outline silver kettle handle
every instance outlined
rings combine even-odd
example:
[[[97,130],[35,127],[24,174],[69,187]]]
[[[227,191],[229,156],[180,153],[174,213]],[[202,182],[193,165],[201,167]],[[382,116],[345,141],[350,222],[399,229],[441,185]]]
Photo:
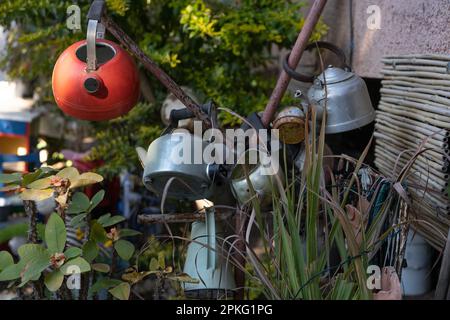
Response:
[[[101,18],[105,10],[105,0],[95,0],[92,4],[89,10],[88,17],[87,38],[87,57],[86,61],[87,63],[87,67],[86,71],[89,72],[95,71],[97,68],[96,45],[96,38],[103,39],[105,35],[105,28],[103,24],[101,24]]]

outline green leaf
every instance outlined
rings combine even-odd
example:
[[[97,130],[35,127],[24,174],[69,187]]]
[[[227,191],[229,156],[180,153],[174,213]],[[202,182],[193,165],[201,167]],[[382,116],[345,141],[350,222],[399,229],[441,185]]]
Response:
[[[83,251],[83,256],[88,262],[92,262],[98,255],[99,251],[97,244],[93,241],[92,240],[88,241],[84,244],[82,249]]]
[[[117,215],[110,217],[110,213],[99,218],[98,222],[104,227],[107,227],[112,226],[124,221],[125,219],[126,218],[120,215]],[[106,216],[108,217],[105,217]]]
[[[105,214],[99,217],[97,221],[99,224],[103,226],[103,224],[107,222],[111,216],[111,215],[112,214],[108,213],[106,214]]]
[[[111,288],[120,284],[124,282],[121,281],[116,279],[104,278],[103,278],[94,283],[89,290],[89,295],[93,295],[102,290]]]
[[[50,254],[42,245],[36,244],[25,244],[21,246],[20,246],[18,250],[18,254],[21,260],[24,264],[24,265],[30,261],[41,257],[45,257],[50,260]]]
[[[39,169],[33,172],[29,173],[28,173],[24,175],[23,174],[22,183],[23,186],[27,186],[31,183],[38,179],[41,175],[43,170]]]
[[[47,257],[43,256],[32,259],[25,266],[22,277],[21,276],[22,283],[26,283],[31,280],[38,279],[40,276],[42,271],[43,271],[50,266],[50,259]]]
[[[151,271],[155,271],[159,270],[159,263],[157,259],[155,258],[151,258],[151,260],[149,266],[149,270]]]
[[[131,288],[129,284],[125,282],[124,282],[109,290],[110,293],[116,298],[120,300],[128,300],[129,298]]]
[[[95,221],[96,220],[92,221],[91,226],[90,239],[94,241],[94,242],[98,242],[103,243],[108,240],[107,235],[106,237],[106,232],[102,225]]]
[[[138,231],[130,229],[120,229],[119,232],[119,237],[121,238],[134,236],[141,235],[142,233]]]
[[[71,182],[70,189],[81,187],[83,187],[101,182],[102,180],[103,182],[103,177],[95,173],[92,173],[88,172],[82,174],[77,178],[72,181],[71,179]]]
[[[24,265],[24,263],[23,262],[19,262],[19,263],[11,265],[10,265],[3,270],[0,274],[0,281],[9,281],[17,279],[21,277],[21,273],[23,269]]]
[[[105,192],[104,190],[100,190],[92,197],[90,206],[89,207],[89,212],[90,212],[99,205],[104,198]]]
[[[158,253],[158,264],[160,269],[163,270],[164,270],[166,266],[165,263],[165,256],[164,251],[163,253],[162,251]]]
[[[10,174],[0,174],[0,183],[7,184],[13,183],[17,183],[20,184],[22,178],[22,174],[20,173],[14,173]]]
[[[81,248],[76,247],[69,247],[64,253],[64,257],[65,255],[66,260],[70,260],[71,259],[79,256],[83,253]]]
[[[50,217],[47,223],[45,230],[45,240],[48,249],[51,254],[56,253],[61,253],[64,251],[67,235],[64,221],[62,219],[57,213],[53,213]]]
[[[78,179],[80,175],[78,170],[76,168],[72,167],[68,167],[63,169],[56,175],[62,178],[70,180],[71,183],[73,179],[74,180]]]
[[[65,275],[75,274],[87,272],[91,270],[90,264],[84,259],[80,257],[79,257],[72,259],[67,262],[60,268],[61,272]],[[70,268],[74,266],[78,267],[76,269],[72,268]],[[73,272],[74,270],[78,272]]]
[[[25,201],[29,200],[30,201],[41,201],[49,198],[52,197],[53,193],[54,193],[53,189],[46,189],[42,190],[32,189],[24,189],[20,195],[20,198]]]
[[[108,273],[110,270],[110,266],[106,264],[100,263],[96,263],[91,265],[92,269],[95,271],[103,273]]]
[[[5,251],[1,251],[0,254],[0,271],[4,270],[7,267],[15,263],[14,262],[12,255],[9,252]]]
[[[30,189],[34,189],[41,190],[46,189],[51,187],[51,177],[47,177],[35,181],[27,185],[27,188]]]
[[[70,214],[75,214],[85,212],[87,211],[90,205],[90,202],[88,197],[82,192],[77,192],[72,196],[72,200],[69,205],[68,212]]]
[[[59,270],[55,270],[45,275],[44,283],[48,290],[52,292],[54,292],[58,290],[61,286],[64,280],[64,274]]]
[[[83,225],[85,221],[84,220],[87,216],[89,214],[85,213],[81,213],[72,218],[71,222],[70,220],[70,225],[74,228],[78,228],[82,226]]]
[[[117,240],[119,241],[115,242],[114,247],[116,250],[119,256],[124,260],[129,260],[133,255],[135,249],[133,244],[128,241],[124,240]]]
[[[22,185],[26,187],[27,186],[31,183],[42,177],[46,175],[49,171],[44,170],[44,168],[41,168],[37,170],[36,171],[25,174],[22,179]]]

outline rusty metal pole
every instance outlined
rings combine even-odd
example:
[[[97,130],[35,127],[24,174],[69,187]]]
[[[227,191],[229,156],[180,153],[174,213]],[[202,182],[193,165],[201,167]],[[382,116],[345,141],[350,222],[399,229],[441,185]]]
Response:
[[[289,57],[288,63],[292,70],[296,68],[308,43],[310,37],[321,15],[327,0],[315,0],[310,10],[303,26],[293,47]],[[275,87],[267,104],[262,117],[262,122],[265,127],[268,127],[279,105],[291,79],[289,75],[283,70],[282,70]]]
[[[174,80],[142,51],[136,43],[105,13],[102,17],[101,22],[110,33],[127,49],[136,56],[136,57],[143,65],[150,72],[178,99],[195,115],[195,117],[202,121],[207,128],[211,128],[211,122],[207,115],[202,110],[200,106],[176,84]]]

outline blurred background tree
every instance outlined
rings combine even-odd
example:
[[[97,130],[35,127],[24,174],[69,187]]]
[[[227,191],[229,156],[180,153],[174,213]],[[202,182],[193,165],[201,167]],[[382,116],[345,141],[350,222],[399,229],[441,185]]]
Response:
[[[109,15],[139,44],[142,49],[174,78],[177,83],[192,89],[204,100],[213,99],[221,106],[229,108],[243,115],[256,111],[262,110],[275,83],[277,72],[277,58],[273,52],[291,47],[304,22],[301,8],[306,4],[298,1],[257,0],[107,0]],[[83,0],[56,1],[50,0],[8,0],[0,2],[0,23],[8,32],[8,42],[6,54],[0,61],[0,69],[5,69],[12,79],[19,79],[31,85],[38,96],[40,104],[51,104],[53,110],[57,111],[51,91],[51,78],[53,66],[60,53],[71,44],[84,38],[86,31],[86,15],[91,1]],[[136,170],[138,163],[134,148],[137,144],[146,147],[161,132],[160,106],[168,91],[140,66],[141,72],[143,99],[127,116],[109,122],[93,124],[93,131],[96,137],[96,144],[91,154],[91,158],[104,160],[105,164],[101,170],[103,175],[110,176],[118,173],[123,169]],[[66,27],[67,7],[74,4],[80,6],[82,14],[82,30],[72,31]],[[318,23],[311,40],[318,40],[327,33],[327,27],[322,23]],[[227,113],[221,113],[221,120],[224,125],[232,126],[237,124],[237,120]]]

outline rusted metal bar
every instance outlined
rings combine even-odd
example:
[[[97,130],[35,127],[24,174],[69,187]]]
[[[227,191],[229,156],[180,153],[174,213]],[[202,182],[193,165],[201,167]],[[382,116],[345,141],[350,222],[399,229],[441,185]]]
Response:
[[[297,66],[308,43],[310,37],[319,19],[327,0],[315,0],[310,10],[303,26],[293,47],[289,57],[288,64],[291,69],[295,69]],[[288,86],[291,77],[283,70],[282,70],[265,110],[262,118],[262,122],[264,126],[268,127],[277,109]]]
[[[146,214],[138,215],[138,223],[145,224],[170,223],[188,223],[198,221],[205,221],[205,217],[206,217],[205,213],[175,213],[171,214]],[[215,210],[215,218],[218,220],[225,220],[231,217],[234,214],[231,212],[222,212]]]
[[[202,110],[200,106],[188,95],[184,92],[178,84],[153,61],[149,58],[129,36],[106,14],[101,19],[102,23],[111,34],[126,48],[135,55],[137,59],[141,62],[146,69],[150,72],[178,99],[195,115],[195,117],[202,121],[207,128],[211,128],[211,123],[209,118]]]

